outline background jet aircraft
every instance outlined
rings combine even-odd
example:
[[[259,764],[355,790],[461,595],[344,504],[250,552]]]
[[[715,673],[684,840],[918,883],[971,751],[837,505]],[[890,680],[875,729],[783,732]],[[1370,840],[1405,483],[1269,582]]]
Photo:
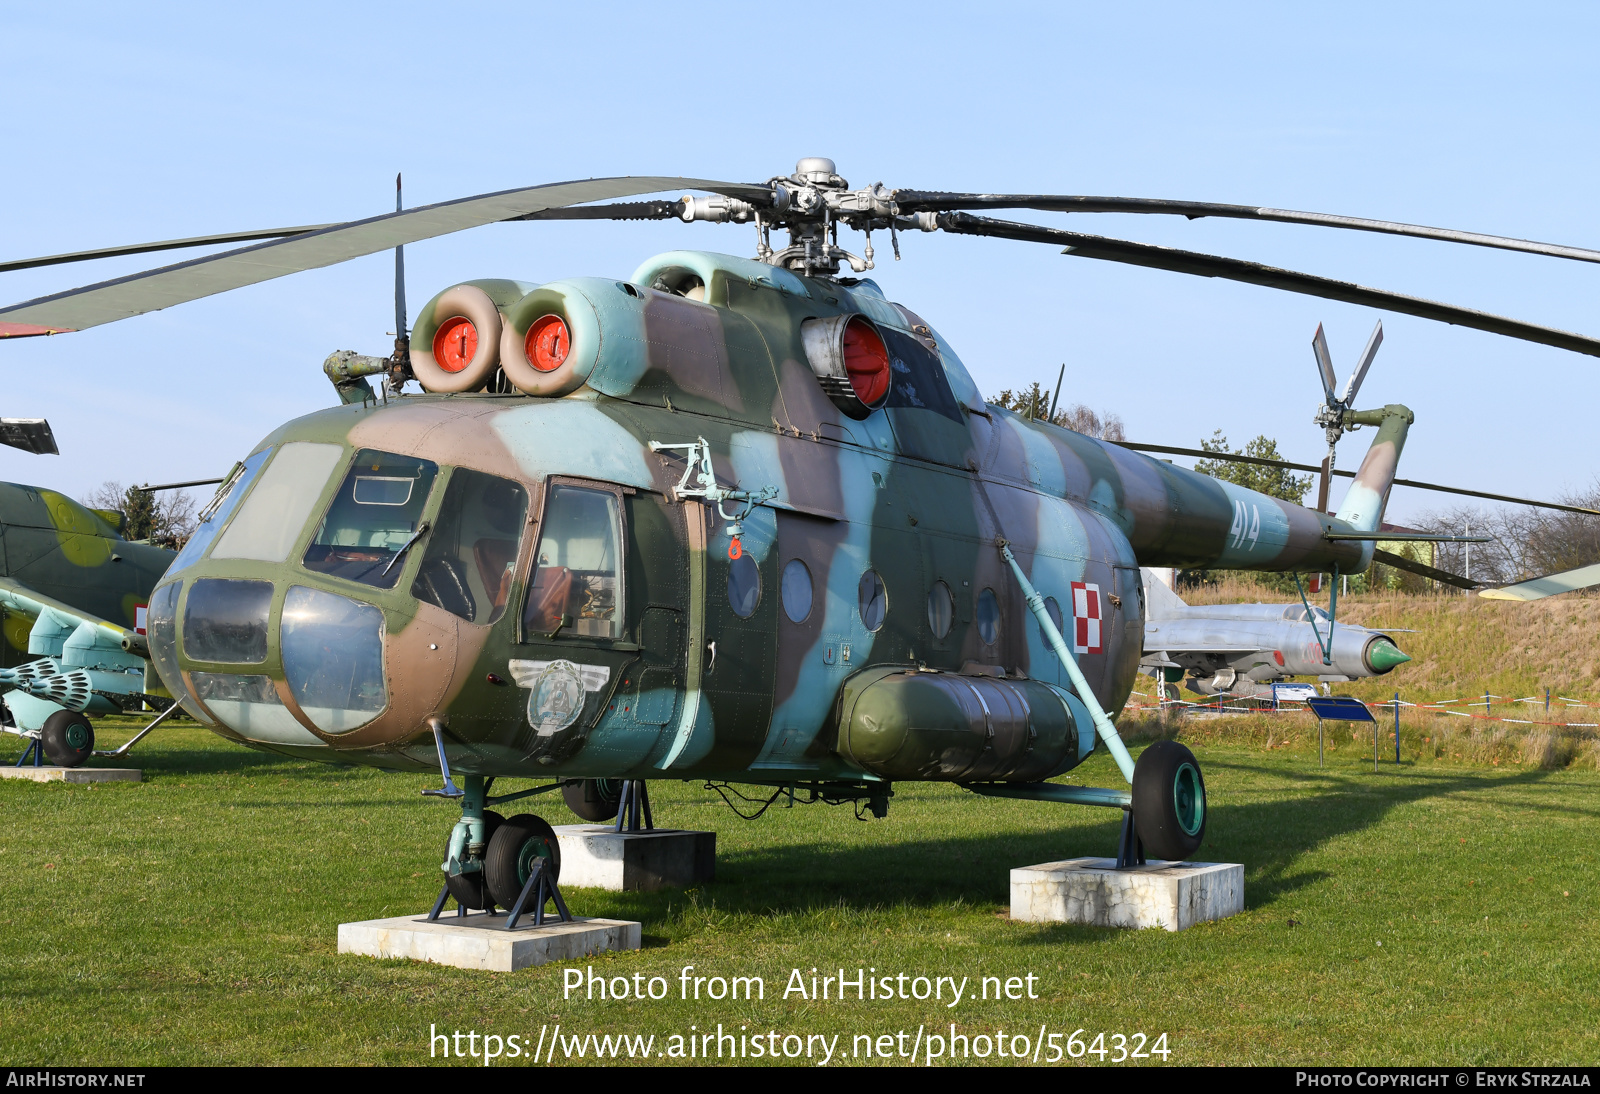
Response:
[[[1169,682],[1187,675],[1187,689],[1205,695],[1226,693],[1246,697],[1271,697],[1271,683],[1296,676],[1351,679],[1381,675],[1410,660],[1386,633],[1341,622],[1334,626],[1323,609],[1295,604],[1188,605],[1148,568],[1142,570],[1147,609],[1141,667]]]

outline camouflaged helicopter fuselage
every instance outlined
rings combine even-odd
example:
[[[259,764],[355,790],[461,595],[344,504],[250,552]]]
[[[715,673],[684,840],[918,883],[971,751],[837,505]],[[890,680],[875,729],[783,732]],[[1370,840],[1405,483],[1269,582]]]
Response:
[[[26,595],[31,592],[126,630],[136,629],[138,609],[143,605],[175,554],[149,544],[126,541],[104,517],[52,489],[0,482],[0,576],[0,608],[4,613],[4,645],[0,649],[0,665],[11,666],[31,660],[30,635],[38,611]]]
[[[1058,603],[1069,643],[1081,632],[1079,662],[1101,705],[1115,712],[1129,695],[1141,655],[1144,609],[1139,565],[1314,571],[1358,568],[1371,546],[1323,539],[1325,529],[1349,527],[1326,516],[987,405],[954,351],[915,314],[886,300],[873,283],[809,279],[749,260],[679,251],[649,261],[628,282],[583,278],[543,286],[567,307],[576,355],[583,339],[591,352],[583,385],[561,398],[479,394],[402,397],[321,411],[282,426],[255,449],[261,454],[296,441],[339,446],[344,462],[308,488],[320,491],[282,559],[184,557],[165,581],[175,638],[151,638],[172,654],[162,670],[181,672],[190,710],[228,736],[310,759],[409,769],[438,769],[427,718],[442,717],[453,771],[502,776],[712,777],[765,782],[867,776],[836,748],[841,687],[860,673],[913,669],[1040,680],[1070,691],[1068,679],[1025,608],[995,545],[1004,537],[1038,589]],[[414,596],[423,547],[399,556],[393,589],[375,589],[299,566],[355,455],[362,449],[430,460],[441,470],[419,519],[436,525],[449,478],[465,469],[516,481],[529,497],[503,616],[483,625]],[[355,728],[329,731],[301,707],[285,678],[280,619],[297,586],[376,606],[382,614],[383,709]],[[619,636],[533,628],[524,617],[547,498],[563,482],[610,495],[620,518]],[[885,335],[894,368],[887,405],[860,421],[842,415],[817,382],[801,344],[801,322],[846,312],[865,312]],[[191,588],[200,578],[271,583],[264,659],[249,665],[192,659],[184,633]],[[759,572],[759,597],[743,616],[730,603],[730,541],[714,507],[675,495],[685,467],[682,451],[652,451],[651,443],[684,445],[707,441],[721,485],[777,494],[744,521],[741,545]],[[270,732],[232,723],[194,695],[193,674],[250,680],[256,698],[278,721]],[[570,662],[580,710],[555,733],[533,721],[527,684],[540,666]],[[863,623],[857,592],[868,569],[882,576],[888,607],[875,631]],[[784,610],[783,570],[798,558],[812,579],[805,613]],[[928,604],[938,582],[952,594],[948,630],[937,634]],[[527,288],[511,282],[480,282],[504,310]],[[686,272],[699,282],[695,300],[648,286],[683,283]],[[999,615],[978,616],[987,590]]]

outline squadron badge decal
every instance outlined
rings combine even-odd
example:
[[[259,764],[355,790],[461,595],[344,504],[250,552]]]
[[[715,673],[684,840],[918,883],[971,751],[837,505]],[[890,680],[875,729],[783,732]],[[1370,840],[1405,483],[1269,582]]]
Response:
[[[563,659],[552,661],[510,660],[507,667],[518,686],[530,689],[527,712],[528,720],[540,737],[549,737],[570,726],[579,716],[583,707],[585,693],[600,691],[609,680],[610,670],[607,666],[582,665]]]

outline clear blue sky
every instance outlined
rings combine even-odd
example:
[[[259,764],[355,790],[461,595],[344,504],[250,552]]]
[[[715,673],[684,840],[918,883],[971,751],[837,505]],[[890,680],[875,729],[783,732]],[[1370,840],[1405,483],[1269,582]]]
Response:
[[[1587,5],[743,5],[284,5],[8,5],[0,9],[7,152],[0,176],[0,258],[229,230],[358,218],[385,210],[399,169],[411,204],[589,175],[670,174],[754,181],[789,171],[799,155],[830,155],[853,185],[1153,196],[1258,204],[1388,218],[1596,247],[1598,9]],[[1341,374],[1348,370],[1379,313],[1259,288],[1068,258],[1039,245],[913,235],[899,264],[880,246],[879,283],[948,336],[988,394],[1068,369],[1064,398],[1122,414],[1132,439],[1191,445],[1220,427],[1236,444],[1265,431],[1294,459],[1319,458],[1310,334],[1323,321]],[[1,344],[6,416],[49,416],[64,452],[57,458],[0,450],[0,477],[83,493],[108,478],[152,482],[220,474],[276,424],[334,401],[319,364],[332,349],[386,353],[392,324],[389,257],[373,256],[77,334]],[[1385,314],[1386,339],[1362,402],[1405,401],[1418,413],[1402,475],[1544,497],[1594,479],[1595,358]],[[1600,266],[1285,225],[1038,214],[1040,222],[1249,258],[1600,335]],[[498,225],[407,248],[412,307],[458,279],[625,275],[653,252],[684,246],[750,254],[751,228],[672,224]],[[0,275],[0,299],[11,302],[150,265],[136,259]],[[1398,491],[1390,515],[1401,520],[1439,501]],[[1368,435],[1341,445],[1341,464],[1353,467]]]

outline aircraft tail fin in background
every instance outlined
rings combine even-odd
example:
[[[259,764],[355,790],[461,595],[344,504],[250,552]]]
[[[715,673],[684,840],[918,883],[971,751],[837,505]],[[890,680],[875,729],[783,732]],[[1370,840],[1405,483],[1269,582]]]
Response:
[[[1161,619],[1181,615],[1189,606],[1159,577],[1149,567],[1141,568],[1141,576],[1144,583],[1147,619]]]
[[[1357,531],[1377,531],[1380,527],[1389,492],[1414,414],[1408,407],[1390,403],[1379,411],[1346,412],[1345,421],[1348,425],[1375,425],[1378,431],[1336,516]]]

